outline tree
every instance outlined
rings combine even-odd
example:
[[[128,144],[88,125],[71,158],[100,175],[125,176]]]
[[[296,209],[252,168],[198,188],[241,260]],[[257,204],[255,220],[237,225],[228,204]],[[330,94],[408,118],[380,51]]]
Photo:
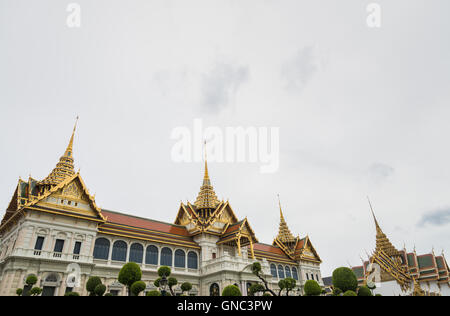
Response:
[[[286,286],[286,282],[285,279],[283,279],[278,282],[279,291],[278,296],[281,296],[282,291],[286,288],[287,284]]]
[[[342,290],[341,290],[338,288],[334,288],[332,294],[334,296],[339,296],[343,293]]]
[[[345,296],[357,296],[356,292],[349,290],[347,291],[342,295]]]
[[[262,268],[260,263],[258,262],[254,262],[251,266],[252,273],[260,279],[263,283],[265,288],[264,293],[268,292],[273,296],[278,296],[269,288],[268,283],[265,278],[261,275]]]
[[[100,278],[95,276],[91,276],[86,283],[86,290],[89,292],[90,296],[95,296],[95,289],[98,285],[102,284],[102,282]]]
[[[16,294],[19,296],[21,296],[23,292],[23,289],[22,288],[18,288],[16,291]]]
[[[235,285],[230,285],[226,287],[225,287],[222,293],[222,296],[229,297],[238,296],[242,296],[242,294],[239,288]]]
[[[171,274],[171,270],[170,268],[171,267],[163,266],[158,269],[158,275],[162,278],[164,275],[167,279]]]
[[[249,296],[253,296],[258,293],[263,292],[265,291],[265,287],[263,285],[256,283],[254,284],[252,284],[249,289]]]
[[[305,282],[304,289],[306,296],[318,296],[322,293],[322,289],[318,283],[314,280],[309,280]]]
[[[381,297],[383,295],[379,294],[375,294],[376,297]]]
[[[177,285],[178,283],[177,279],[173,277],[169,277],[171,274],[171,270],[170,268],[166,266],[163,266],[158,269],[158,275],[161,277],[156,280],[155,280],[154,284],[156,287],[160,287],[160,282],[163,277],[167,278],[169,290],[172,296],[175,296],[175,294],[173,290],[173,287]]]
[[[152,291],[147,292],[146,296],[161,296],[161,293],[160,292],[156,290],[152,290]]]
[[[184,282],[183,284],[182,282],[181,289],[184,295],[185,292],[187,292],[188,295],[190,290],[191,292],[192,288],[192,284],[188,282]]]
[[[80,294],[76,292],[68,292],[63,296],[70,296],[68,297],[75,296],[80,296]]]
[[[29,294],[32,296],[37,296],[41,294],[42,293],[42,289],[38,287],[34,287],[30,290]]]
[[[137,281],[133,283],[131,287],[131,293],[135,296],[139,296],[140,293],[146,289],[146,283],[142,281]]]
[[[172,296],[176,296],[175,295],[173,288],[174,287],[178,284],[178,282],[176,278],[172,277],[171,276],[168,280],[168,284],[170,292]]]
[[[372,292],[371,291],[367,286],[361,286],[358,290],[358,296],[373,296]]]
[[[142,272],[138,264],[137,264],[133,262],[129,262],[123,266],[119,273],[118,280],[119,282],[127,287],[128,291],[128,295],[131,295],[131,291],[130,289],[134,282],[139,281],[140,281],[142,276]]]
[[[32,274],[28,276],[25,282],[27,285],[31,287],[36,284],[38,280],[36,276],[37,275]]]
[[[99,284],[95,287],[94,292],[96,296],[103,296],[106,291],[106,286],[102,284]]]
[[[356,292],[357,286],[358,286],[358,282],[356,276],[353,271],[349,268],[343,267],[339,268],[337,268],[333,273],[332,277],[332,281],[334,288],[338,288],[343,292],[351,291]]]
[[[108,292],[108,294],[107,292],[104,296],[106,297],[109,296],[107,297],[114,296],[113,294]]]
[[[289,277],[284,279],[285,282],[284,283],[286,291],[286,295],[289,296],[289,292],[295,289],[296,285],[296,280],[292,278]]]

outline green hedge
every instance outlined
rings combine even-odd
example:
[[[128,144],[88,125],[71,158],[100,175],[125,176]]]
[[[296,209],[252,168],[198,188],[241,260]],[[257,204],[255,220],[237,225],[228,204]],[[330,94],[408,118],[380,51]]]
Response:
[[[222,296],[229,297],[238,296],[242,296],[242,294],[240,290],[237,286],[233,285],[228,285],[230,286],[225,287],[222,293]]]

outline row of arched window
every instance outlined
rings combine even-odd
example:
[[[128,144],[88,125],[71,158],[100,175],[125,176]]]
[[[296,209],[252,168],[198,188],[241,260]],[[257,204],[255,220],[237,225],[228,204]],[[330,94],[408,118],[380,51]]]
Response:
[[[292,267],[292,269],[288,266],[283,267],[282,265],[278,265],[278,268],[275,264],[271,264],[270,269],[271,267],[271,273],[272,277],[278,278],[281,279],[288,278],[292,278],[296,280],[299,280],[298,275],[298,271],[296,267]]]
[[[161,249],[161,253],[159,253],[159,249],[153,245],[149,245],[145,250],[145,256],[144,253],[144,247],[138,243],[133,243],[130,247],[128,262],[143,263],[151,265],[158,265],[158,263],[163,266],[182,268],[186,268],[186,253],[180,249],[175,250],[174,263],[173,260],[173,253],[172,249],[165,247]],[[105,238],[98,238],[95,243],[94,250],[94,259],[108,260],[110,251],[110,241]],[[111,260],[125,262],[127,261],[127,254],[128,246],[126,242],[119,240],[113,243],[111,258]],[[198,254],[190,250],[187,255],[187,267],[190,269],[198,269]]]

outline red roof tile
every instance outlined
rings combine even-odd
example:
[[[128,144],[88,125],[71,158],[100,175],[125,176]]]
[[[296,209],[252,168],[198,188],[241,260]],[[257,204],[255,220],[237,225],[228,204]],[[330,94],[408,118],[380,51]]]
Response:
[[[185,227],[156,221],[148,219],[141,218],[129,215],[108,211],[102,210],[102,214],[106,217],[108,223],[112,223],[122,225],[129,226],[161,232],[188,237],[189,234]]]

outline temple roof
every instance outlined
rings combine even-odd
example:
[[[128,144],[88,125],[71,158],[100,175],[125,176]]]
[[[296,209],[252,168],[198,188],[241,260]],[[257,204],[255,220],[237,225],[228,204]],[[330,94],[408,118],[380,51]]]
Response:
[[[395,257],[400,256],[400,252],[395,248],[386,235],[382,230],[371,206],[371,209],[376,228],[376,251],[378,252],[382,251],[390,257]]]
[[[43,180],[39,182],[39,185],[51,185],[49,186],[57,185],[75,174],[74,166],[73,151],[73,145],[74,137],[77,125],[77,122],[76,122],[68,145],[65,152],[56,166],[48,176]]]
[[[184,226],[176,225],[149,219],[106,210],[102,210],[102,213],[106,220],[104,224],[99,225],[99,232],[105,234],[120,236],[135,239],[152,241],[199,249],[198,243],[195,243]]]
[[[295,238],[289,229],[284,217],[282,210],[280,199],[279,201],[280,221],[279,227],[279,231],[277,236],[275,239],[274,243],[275,245],[276,241],[280,242],[284,244],[296,243],[297,242],[297,238]],[[279,199],[279,195],[278,198]]]
[[[219,203],[219,201],[214,190],[209,177],[208,170],[207,162],[205,159],[205,167],[203,183],[195,203],[194,204],[197,209],[215,209]]]

